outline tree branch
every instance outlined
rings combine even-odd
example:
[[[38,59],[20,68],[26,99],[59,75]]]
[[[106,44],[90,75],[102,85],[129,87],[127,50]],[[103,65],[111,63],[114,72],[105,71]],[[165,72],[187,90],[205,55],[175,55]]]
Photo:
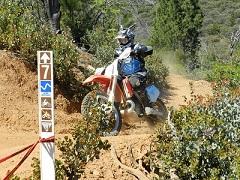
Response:
[[[114,162],[123,169],[125,170],[129,173],[133,175],[139,179],[140,180],[149,180],[149,178],[147,178],[145,174],[140,171],[140,170],[129,167],[125,165],[120,162],[117,156],[116,151],[113,145],[111,147],[111,155],[113,159]]]

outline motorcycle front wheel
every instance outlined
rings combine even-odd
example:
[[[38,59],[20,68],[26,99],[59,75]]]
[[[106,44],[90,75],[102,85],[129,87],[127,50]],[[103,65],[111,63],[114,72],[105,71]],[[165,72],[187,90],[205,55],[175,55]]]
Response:
[[[105,136],[114,136],[118,134],[121,128],[122,124],[122,120],[120,112],[118,103],[115,102],[112,106],[108,101],[108,97],[110,97],[105,93],[101,91],[91,91],[84,97],[81,106],[81,112],[88,122],[95,122],[97,125],[97,131],[100,135]]]

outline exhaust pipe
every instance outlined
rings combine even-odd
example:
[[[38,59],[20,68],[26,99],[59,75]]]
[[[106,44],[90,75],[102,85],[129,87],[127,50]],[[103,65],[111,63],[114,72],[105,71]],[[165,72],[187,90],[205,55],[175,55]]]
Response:
[[[127,109],[127,112],[130,113],[134,111],[135,107],[135,103],[131,100],[127,100],[126,102],[130,105],[130,108]]]
[[[130,107],[129,108],[125,110],[121,110],[120,112],[122,115],[126,113],[130,113],[134,112],[135,107],[135,103],[131,100],[128,100],[126,101],[129,106],[130,104]]]

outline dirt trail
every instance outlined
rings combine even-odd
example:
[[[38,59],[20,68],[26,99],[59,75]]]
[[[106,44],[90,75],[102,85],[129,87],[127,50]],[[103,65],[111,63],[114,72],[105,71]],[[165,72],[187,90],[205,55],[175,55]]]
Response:
[[[149,145],[151,141],[152,135],[155,129],[149,127],[146,122],[142,122],[137,120],[131,122],[131,124],[135,125],[134,128],[127,129],[123,131],[116,137],[109,137],[105,138],[113,145],[116,147],[117,154],[120,158],[121,162],[129,166],[133,165],[129,156],[129,146],[133,147],[133,154],[136,159],[142,154],[146,153],[150,146]],[[176,109],[182,105],[186,104],[184,96],[188,99],[190,99],[192,90],[196,95],[211,95],[211,88],[210,83],[202,80],[196,81],[191,80],[181,75],[174,74],[170,74],[168,78],[168,82],[170,87],[164,98],[165,103],[168,107],[172,107]],[[102,153],[99,159],[89,163],[86,168],[85,175],[81,179],[115,179],[126,180],[137,179],[136,177],[128,173],[115,164],[112,159],[109,151]],[[191,86],[188,84],[192,84]]]
[[[200,80],[196,81],[195,80],[191,80],[182,75],[174,74],[170,74],[168,78],[167,79],[170,87],[167,93],[165,94],[167,94],[166,98],[165,98],[167,102],[166,103],[168,107],[174,106],[172,107],[177,108],[179,108],[179,106],[184,105],[186,104],[185,99],[190,100],[191,98],[191,93],[193,92],[194,95],[200,95],[204,96],[208,95],[212,95],[212,93],[211,84],[208,82],[204,80]]]
[[[37,78],[36,73],[32,72],[20,61],[15,57],[10,54],[3,51],[0,51],[0,130],[0,158],[11,153],[15,152],[21,148],[35,142],[38,138],[38,116],[37,93]],[[151,136],[155,130],[149,127],[146,122],[137,120],[136,119],[129,122],[130,126],[124,126],[122,131],[118,136],[105,138],[112,144],[115,146],[118,155],[123,163],[130,165],[130,161],[128,157],[128,147],[132,144],[134,157],[138,157],[142,153],[147,150],[149,145]],[[210,84],[205,81],[191,81],[183,76],[174,74],[170,74],[168,78],[170,88],[165,99],[166,103],[168,107],[172,106],[176,108],[185,103],[183,96],[189,97],[191,92],[189,85],[190,82],[192,82],[194,93],[203,95],[207,94],[211,94]],[[86,171],[82,179],[136,179],[135,177],[129,174],[117,166],[111,159],[110,151],[103,151],[99,159],[89,163],[86,168]],[[60,93],[56,92],[55,98],[56,112],[56,138],[63,136],[72,125],[72,123],[82,116],[78,113],[69,113],[68,110],[71,105]],[[37,147],[33,153],[17,171],[16,175],[23,177],[27,177],[31,172],[31,168],[30,166],[32,157],[38,157],[38,151],[39,147]],[[21,158],[21,155],[1,164],[0,165],[0,179],[2,179],[8,170],[13,168]]]

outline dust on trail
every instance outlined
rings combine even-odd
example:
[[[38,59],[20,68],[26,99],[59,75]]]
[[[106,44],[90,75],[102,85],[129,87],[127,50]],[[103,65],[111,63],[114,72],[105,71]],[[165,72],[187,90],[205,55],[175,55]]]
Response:
[[[181,64],[176,56],[179,56],[177,52],[170,51],[166,51],[161,53],[162,57],[161,57],[164,64],[165,65],[166,65],[168,69],[170,74],[167,78],[168,86],[169,84],[169,88],[166,93],[165,91],[165,96],[164,98],[168,107],[173,107],[177,109],[178,108],[182,105],[186,105],[185,98],[190,101],[191,97],[191,94],[198,95],[206,96],[207,95],[212,95],[212,91],[211,84],[208,82],[204,80],[191,80],[191,79],[187,77],[187,74],[185,69],[182,64]]]
[[[0,51],[0,132],[0,158],[4,156],[12,153],[34,142],[38,139],[38,116],[37,93],[37,75],[28,69],[24,64],[11,54],[3,51]],[[155,129],[149,126],[145,121],[137,119],[134,117],[129,120],[125,119],[125,123],[119,135],[115,137],[106,137],[102,139],[110,141],[109,142],[115,146],[118,155],[121,161],[127,165],[131,165],[129,158],[129,146],[131,145],[133,149],[133,155],[136,158],[145,151],[148,150],[151,139]],[[211,88],[209,83],[205,81],[192,81],[181,75],[171,73],[168,79],[170,89],[166,92],[167,96],[163,97],[168,107],[173,106],[176,108],[185,103],[183,96],[190,97],[191,91],[189,84],[191,81],[194,93],[203,95],[207,94],[211,94]],[[135,177],[129,174],[119,167],[113,162],[109,151],[102,151],[100,157],[101,158],[88,163],[86,169],[84,176],[80,179],[136,179]],[[81,118],[81,114],[76,112],[68,112],[72,104],[57,91],[55,96],[56,116],[56,137],[62,137],[77,119]],[[15,174],[21,177],[28,177],[31,173],[32,168],[30,167],[32,157],[39,157],[39,147],[37,146],[33,153],[23,164],[17,171]],[[11,170],[19,161],[23,155],[22,153],[21,155],[1,164],[0,165],[0,179],[2,179],[8,170]],[[126,126],[126,120],[128,124]]]
[[[182,105],[184,105],[186,104],[185,99],[189,100],[192,98],[191,96],[193,92],[193,95],[199,95],[203,96],[212,95],[212,91],[211,84],[208,82],[204,80],[198,80],[198,81],[187,79],[185,76],[181,75],[173,74],[169,74],[171,75],[167,78],[169,85],[169,87],[166,98],[166,103],[168,107],[174,106],[172,107],[177,108],[178,108]]]

